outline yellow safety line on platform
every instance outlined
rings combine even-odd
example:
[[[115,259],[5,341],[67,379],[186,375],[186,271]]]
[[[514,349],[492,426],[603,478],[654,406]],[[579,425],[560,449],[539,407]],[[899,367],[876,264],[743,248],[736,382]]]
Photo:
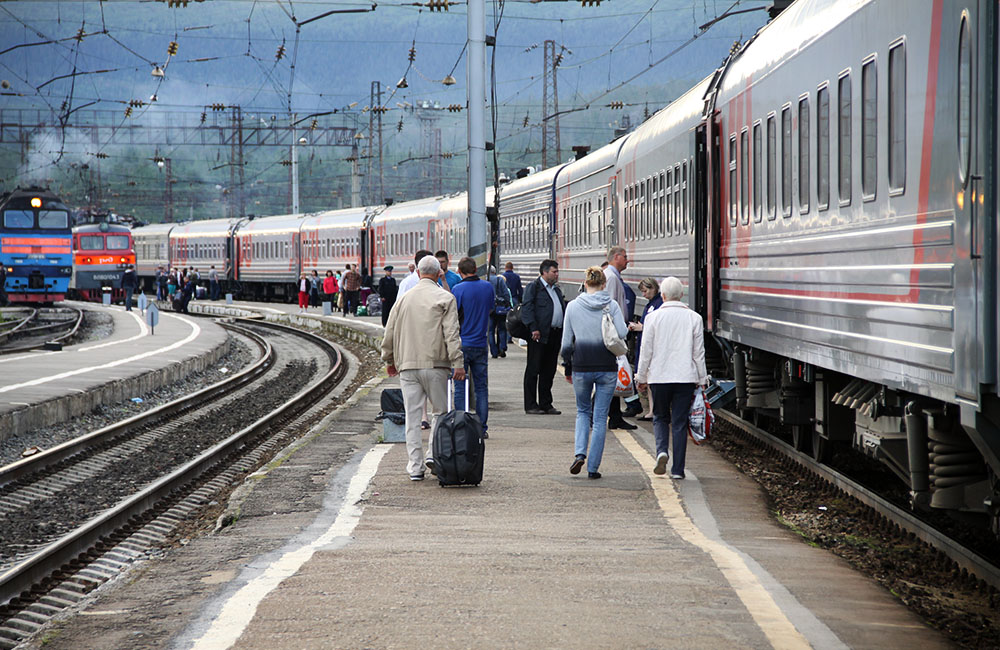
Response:
[[[726,578],[757,624],[774,648],[787,649],[811,648],[809,642],[794,626],[737,552],[724,543],[709,539],[686,514],[671,479],[653,474],[652,469],[656,460],[627,432],[615,431],[616,437],[638,462],[650,480],[653,491],[669,524],[683,539],[707,553]]]

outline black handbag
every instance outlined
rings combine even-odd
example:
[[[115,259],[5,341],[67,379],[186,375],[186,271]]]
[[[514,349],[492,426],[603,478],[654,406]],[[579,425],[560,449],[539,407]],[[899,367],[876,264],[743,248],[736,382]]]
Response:
[[[506,319],[507,330],[512,337],[523,339],[527,340],[531,338],[531,333],[523,322],[521,316],[521,311],[522,305],[518,305],[507,312]]]

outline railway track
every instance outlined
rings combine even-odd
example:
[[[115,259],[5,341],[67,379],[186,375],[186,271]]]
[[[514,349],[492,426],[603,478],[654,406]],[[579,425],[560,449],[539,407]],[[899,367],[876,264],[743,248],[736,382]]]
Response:
[[[262,359],[231,378],[174,402],[0,468],[0,648],[13,647],[61,609],[80,600],[86,593],[168,537],[175,527],[219,491],[237,481],[296,434],[283,429],[340,382],[347,369],[339,349],[326,340],[306,332],[264,322],[250,321],[225,325],[256,342]]]
[[[73,307],[64,306],[52,308],[33,308],[20,312],[13,320],[0,322],[0,354],[9,354],[44,348],[57,349],[76,334],[83,322],[84,311]]]
[[[817,461],[811,456],[795,449],[792,445],[729,412],[719,409],[715,413],[720,423],[728,432],[750,439],[755,443],[764,446],[784,460],[799,467],[823,485],[836,491],[864,507],[885,526],[925,543],[957,567],[955,574],[960,579],[974,583],[981,588],[985,587],[1000,591],[1000,568],[989,560],[955,540],[918,515],[893,503],[878,493],[836,470]]]

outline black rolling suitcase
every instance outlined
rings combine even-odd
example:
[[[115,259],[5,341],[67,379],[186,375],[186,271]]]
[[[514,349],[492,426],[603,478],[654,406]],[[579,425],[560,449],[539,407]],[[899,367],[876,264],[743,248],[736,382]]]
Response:
[[[449,381],[448,392],[448,411],[438,418],[434,432],[433,448],[432,452],[437,476],[440,486],[464,485],[480,485],[483,476],[485,447],[482,424],[475,412],[459,411],[454,408],[452,399],[454,384]],[[469,379],[465,383],[466,408],[469,404],[468,393]]]

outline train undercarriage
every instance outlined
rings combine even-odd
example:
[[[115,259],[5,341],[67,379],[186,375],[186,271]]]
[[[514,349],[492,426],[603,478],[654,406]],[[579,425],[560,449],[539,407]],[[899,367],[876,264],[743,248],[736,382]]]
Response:
[[[795,448],[825,463],[833,450],[849,448],[882,464],[909,489],[910,506],[915,510],[938,510],[988,527],[1000,538],[1000,480],[996,466],[988,461],[989,437],[996,430],[994,401],[990,401],[979,419],[987,430],[973,429],[963,422],[960,406],[892,389],[880,384],[818,368],[805,363],[743,346],[734,346],[728,361],[736,386],[736,407],[742,416],[762,428],[786,432]]]

